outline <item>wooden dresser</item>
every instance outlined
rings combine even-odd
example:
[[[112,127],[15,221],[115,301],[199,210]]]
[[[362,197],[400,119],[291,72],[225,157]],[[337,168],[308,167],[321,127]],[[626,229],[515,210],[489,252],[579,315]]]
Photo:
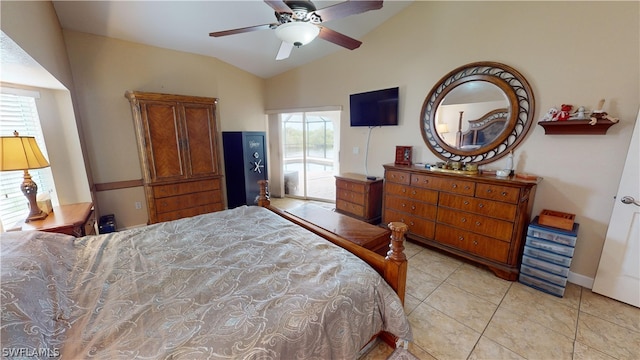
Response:
[[[429,245],[487,266],[499,277],[510,280],[517,280],[527,226],[531,218],[531,212],[537,183],[542,179],[528,181],[512,178],[501,179],[491,175],[462,175],[432,171],[415,167],[389,164],[385,166],[384,212],[383,217],[384,223],[395,221],[405,222],[409,227],[406,237],[422,244]]]
[[[150,224],[182,218],[220,210],[224,208],[217,142],[218,134],[216,123],[216,105],[217,99],[200,97],[127,91],[125,95],[131,104],[146,197]]]
[[[381,217],[381,213],[383,186],[383,179],[368,180],[365,175],[350,173],[346,173],[336,176],[336,211],[369,223],[376,224],[380,223]]]

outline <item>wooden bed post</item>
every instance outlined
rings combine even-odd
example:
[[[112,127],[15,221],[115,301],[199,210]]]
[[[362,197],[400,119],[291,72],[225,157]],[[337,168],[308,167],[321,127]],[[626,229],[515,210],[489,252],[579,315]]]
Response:
[[[263,207],[268,207],[270,206],[270,202],[268,192],[268,180],[259,180],[258,182],[260,190],[259,195],[258,202],[258,206]]]
[[[408,264],[406,256],[404,253],[404,233],[408,230],[408,226],[401,222],[392,222],[387,225],[392,232],[391,237],[390,249],[387,253],[385,260],[389,265],[385,267],[384,276],[398,295],[402,303],[404,304],[406,286],[407,266]]]

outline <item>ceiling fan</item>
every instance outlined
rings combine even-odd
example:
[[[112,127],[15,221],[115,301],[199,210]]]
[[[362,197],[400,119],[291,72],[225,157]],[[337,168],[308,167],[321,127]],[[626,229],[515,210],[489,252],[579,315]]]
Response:
[[[324,22],[379,9],[383,7],[383,1],[367,1],[361,0],[347,1],[320,9],[316,9],[315,5],[310,1],[298,0],[263,0],[275,10],[275,15],[278,22],[210,33],[211,37],[218,37],[266,29],[274,29],[277,37],[283,40],[275,60],[282,60],[288,58],[294,46],[299,47],[307,44],[318,37],[351,50],[358,48],[362,43],[357,40],[323,26]]]

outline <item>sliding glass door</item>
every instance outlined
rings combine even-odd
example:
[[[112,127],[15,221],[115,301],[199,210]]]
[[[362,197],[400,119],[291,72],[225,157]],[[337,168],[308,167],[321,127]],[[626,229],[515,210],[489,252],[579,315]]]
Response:
[[[283,151],[282,168],[284,176],[284,186],[285,196],[324,201],[335,201],[335,182],[334,175],[338,172],[337,143],[338,145],[337,133],[340,111],[318,111],[309,112],[284,113],[280,115],[281,123],[281,137],[283,145]]]

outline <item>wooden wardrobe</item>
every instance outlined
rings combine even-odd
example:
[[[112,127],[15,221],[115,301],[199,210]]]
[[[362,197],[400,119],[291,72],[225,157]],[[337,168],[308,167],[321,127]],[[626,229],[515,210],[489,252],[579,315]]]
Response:
[[[216,126],[216,107],[217,99],[211,98],[132,91],[126,91],[125,96],[130,102],[132,111],[149,217],[149,224],[177,219],[222,210],[224,206],[222,192],[222,176],[220,172],[218,149],[218,132]]]

